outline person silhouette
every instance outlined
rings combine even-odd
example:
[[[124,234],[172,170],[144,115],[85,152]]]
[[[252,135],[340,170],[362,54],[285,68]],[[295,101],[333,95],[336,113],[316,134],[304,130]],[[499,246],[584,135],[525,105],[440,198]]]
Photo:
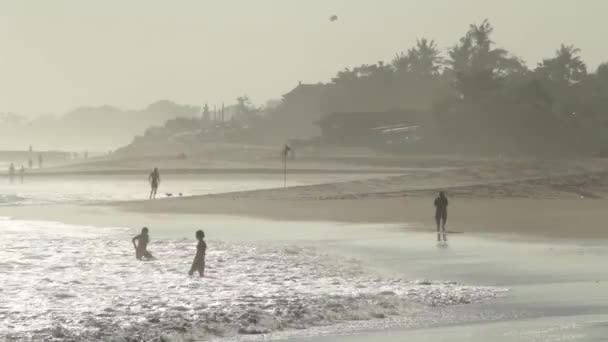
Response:
[[[149,242],[149,236],[148,232],[149,232],[147,227],[143,227],[140,234],[136,236],[132,239],[132,242],[136,252],[136,259],[139,260],[145,259],[150,260],[154,258],[151,253],[147,250],[147,246]],[[138,241],[137,245],[135,241]]]
[[[435,215],[435,219],[437,227],[437,241],[440,242],[441,240],[441,235],[443,235],[443,241],[447,243],[447,239],[445,227],[447,220],[447,214],[448,200],[443,191],[441,191],[438,197],[434,200],[434,205],[436,209]]]
[[[204,277],[205,263],[205,258],[207,246],[204,240],[205,236],[204,232],[201,230],[196,231],[196,238],[198,241],[196,254],[192,263],[190,271],[188,273],[191,277],[195,271],[198,271],[200,277]]]
[[[156,196],[158,188],[159,185],[161,180],[158,168],[154,168],[154,169],[150,174],[148,178],[148,180],[151,186],[150,196],[149,198],[153,200]]]

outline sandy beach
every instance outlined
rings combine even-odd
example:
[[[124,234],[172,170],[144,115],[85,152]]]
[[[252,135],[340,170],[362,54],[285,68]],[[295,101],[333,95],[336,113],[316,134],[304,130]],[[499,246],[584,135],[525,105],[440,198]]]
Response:
[[[608,305],[604,295],[608,278],[600,271],[608,251],[605,245],[606,176],[603,161],[549,162],[475,163],[467,167],[447,162],[430,166],[409,162],[400,175],[384,173],[373,165],[362,166],[376,172],[357,174],[324,173],[292,175],[289,181],[296,185],[284,189],[274,175],[243,172],[238,178],[233,175],[164,173],[166,192],[181,188],[188,196],[145,201],[136,193],[147,188],[134,177],[125,174],[119,191],[107,185],[116,177],[106,174],[69,177],[73,187],[66,188],[67,180],[57,176],[31,178],[30,186],[47,191],[38,194],[14,184],[2,191],[15,191],[15,197],[37,196],[37,202],[0,206],[0,216],[10,218],[5,227],[9,238],[21,229],[51,229],[73,245],[63,247],[70,253],[80,253],[77,246],[91,243],[115,246],[106,251],[119,262],[113,272],[130,275],[146,285],[145,270],[130,272],[128,240],[143,224],[152,228],[153,250],[166,257],[154,267],[167,275],[156,279],[160,287],[144,285],[150,294],[181,279],[181,268],[186,268],[194,229],[204,228],[209,238],[211,277],[207,290],[189,282],[181,286],[202,298],[211,294],[218,304],[232,308],[225,318],[238,326],[241,308],[258,305],[252,297],[269,298],[285,291],[311,310],[306,329],[296,327],[293,313],[285,313],[282,329],[270,316],[250,316],[259,322],[235,335],[224,330],[226,340],[351,341],[442,341],[599,341],[606,333]],[[450,201],[448,248],[435,245],[432,198],[439,189],[447,191]],[[182,310],[199,315],[216,309],[193,307],[176,289],[165,291],[168,300],[175,303],[163,309],[178,316],[149,318],[150,322],[177,320]],[[384,295],[374,294],[374,287],[384,288],[386,293],[408,292],[397,316],[378,313]],[[250,288],[261,286],[271,292],[264,295],[242,289],[244,302],[228,302],[227,284],[245,274]],[[314,300],[328,294],[346,309],[337,316],[326,316],[329,311]],[[362,302],[341,297],[340,291],[353,291],[377,304],[362,309]],[[53,305],[67,305],[79,296],[76,289],[74,294],[58,293]],[[339,282],[322,280],[337,277],[337,270],[318,263],[324,258],[341,267]],[[97,283],[113,287],[116,280],[100,274]],[[46,202],[48,195],[64,191],[73,195]],[[315,287],[320,291],[314,297],[300,296]],[[36,275],[27,273],[20,278],[36,281]],[[283,269],[284,278],[277,277],[273,270]],[[101,313],[95,324],[107,324]],[[206,339],[219,337],[215,333],[205,332]],[[53,333],[69,336],[69,329]],[[50,284],[60,280],[48,275]],[[267,265],[278,257],[282,262]],[[103,263],[104,258],[89,261]],[[117,316],[122,307],[114,307]],[[232,179],[229,187],[223,180]],[[12,291],[9,283],[4,291]]]
[[[488,162],[468,167],[460,167],[449,162],[442,167],[422,168],[410,167],[401,175],[360,175],[359,179],[349,180],[345,174],[340,181],[326,182],[319,184],[216,194],[175,199],[164,199],[157,201],[124,202],[116,205],[124,210],[149,213],[213,214],[241,216],[283,220],[328,221],[359,223],[413,223],[416,229],[432,229],[433,200],[439,190],[446,191],[452,202],[449,218],[451,230],[462,233],[507,234],[535,237],[584,239],[605,238],[608,234],[602,224],[606,218],[605,210],[608,197],[608,172],[602,171],[606,165],[604,160],[535,162],[528,161],[506,162]]]

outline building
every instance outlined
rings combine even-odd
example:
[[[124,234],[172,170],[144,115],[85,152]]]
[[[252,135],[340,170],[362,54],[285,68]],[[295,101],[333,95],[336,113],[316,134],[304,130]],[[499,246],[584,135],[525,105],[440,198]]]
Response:
[[[415,144],[420,142],[431,134],[434,126],[432,113],[420,111],[388,111],[386,112],[333,113],[324,115],[318,122],[321,132],[321,139],[324,143],[343,146],[357,146],[375,148],[385,148]]]

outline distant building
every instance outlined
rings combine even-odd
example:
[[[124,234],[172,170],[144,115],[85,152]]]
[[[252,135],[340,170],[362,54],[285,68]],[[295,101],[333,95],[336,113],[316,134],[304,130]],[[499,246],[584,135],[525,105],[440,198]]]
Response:
[[[405,146],[417,143],[429,135],[434,126],[432,113],[420,111],[389,111],[383,112],[332,113],[324,115],[318,122],[321,132],[321,139],[324,143],[345,146],[356,146],[376,148]]]
[[[294,106],[307,106],[318,103],[318,98],[319,99],[325,96],[327,85],[321,83],[315,84],[305,84],[300,82],[294,89],[283,95],[283,102],[286,102]]]
[[[272,119],[278,125],[276,134],[284,134],[286,138],[310,138],[308,137],[319,135],[319,128],[315,123],[322,115],[327,94],[327,85],[323,84],[305,84],[300,82],[297,86],[287,93],[283,95],[281,103],[277,108],[277,113],[280,114]]]

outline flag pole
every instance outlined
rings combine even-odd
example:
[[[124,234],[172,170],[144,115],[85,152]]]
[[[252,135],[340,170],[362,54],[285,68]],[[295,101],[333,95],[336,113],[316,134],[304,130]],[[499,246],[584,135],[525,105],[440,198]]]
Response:
[[[286,150],[283,157],[284,165],[284,188],[286,188],[287,172],[287,152]]]

